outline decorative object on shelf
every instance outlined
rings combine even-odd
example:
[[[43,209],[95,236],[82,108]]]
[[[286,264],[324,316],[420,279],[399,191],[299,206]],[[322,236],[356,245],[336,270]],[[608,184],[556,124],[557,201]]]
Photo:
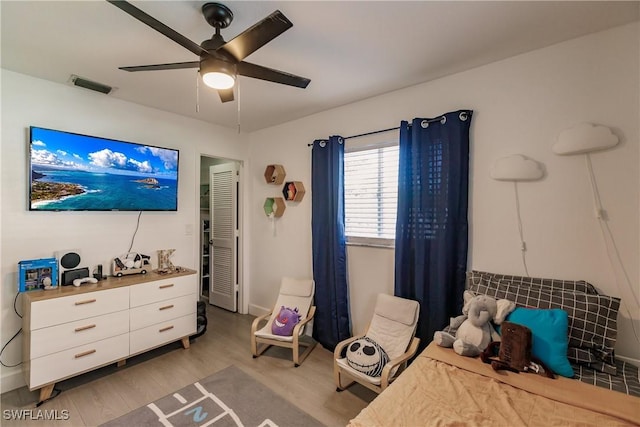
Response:
[[[277,233],[276,228],[276,219],[282,216],[286,208],[286,206],[283,197],[267,197],[263,206],[266,216],[270,219],[273,236],[276,236]]]
[[[289,181],[284,184],[282,192],[285,200],[290,201],[300,202],[303,198],[305,194],[305,189],[303,183],[300,181]]]
[[[174,249],[167,249],[163,250],[157,250],[158,256],[158,272],[172,272],[176,270],[176,268],[171,261],[170,258],[176,250]]]
[[[277,218],[282,216],[286,208],[283,197],[269,197],[265,199],[264,208],[265,214],[269,217],[273,217]]]
[[[278,164],[271,164],[266,167],[264,174],[265,179],[266,183],[270,184],[279,185],[283,183],[285,178],[286,174],[285,170],[283,166]]]
[[[138,252],[129,252],[118,257],[114,258],[112,265],[112,275],[118,277],[125,275],[138,274],[146,274],[151,269],[150,256],[137,253]]]

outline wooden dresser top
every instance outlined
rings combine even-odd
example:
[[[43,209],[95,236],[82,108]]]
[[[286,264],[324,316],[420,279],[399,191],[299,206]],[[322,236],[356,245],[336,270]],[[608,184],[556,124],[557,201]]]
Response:
[[[110,276],[103,280],[101,280],[96,283],[85,283],[78,287],[72,285],[68,286],[59,286],[53,290],[43,290],[23,292],[23,302],[33,302],[68,296],[91,292],[135,285],[155,281],[169,279],[196,274],[195,270],[185,268],[181,268],[181,270],[176,272],[171,273],[161,274],[154,270],[146,274],[136,274],[119,277]]]

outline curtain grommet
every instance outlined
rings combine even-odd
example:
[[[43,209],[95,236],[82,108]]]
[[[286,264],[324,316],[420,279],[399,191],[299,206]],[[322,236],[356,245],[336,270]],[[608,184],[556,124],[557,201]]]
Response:
[[[443,126],[446,122],[446,116],[442,116],[441,120],[440,121],[440,122]]]
[[[339,137],[338,139],[338,143],[341,144],[343,144],[344,140],[342,137]]]
[[[429,123],[428,120],[422,120],[421,123],[421,127],[426,129],[427,128],[429,127]]]
[[[459,119],[462,121],[466,121],[468,119],[468,115],[466,111],[465,113],[464,111],[459,114]]]
[[[322,141],[319,141],[319,146],[322,148],[326,147],[327,143],[328,142],[324,140],[320,140]]]

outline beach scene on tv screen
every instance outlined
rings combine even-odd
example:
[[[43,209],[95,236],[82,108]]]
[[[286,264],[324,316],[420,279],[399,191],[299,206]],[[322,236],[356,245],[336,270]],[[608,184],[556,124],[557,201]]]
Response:
[[[177,210],[178,151],[174,150],[39,128],[31,128],[30,158],[31,174],[30,206],[32,210]]]

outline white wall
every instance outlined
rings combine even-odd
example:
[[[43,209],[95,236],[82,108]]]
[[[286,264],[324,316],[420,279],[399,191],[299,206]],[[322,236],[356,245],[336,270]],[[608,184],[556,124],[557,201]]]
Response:
[[[83,264],[91,268],[100,263],[107,267],[113,257],[128,250],[136,225],[138,212],[31,212],[27,211],[28,177],[28,127],[32,125],[128,141],[180,149],[178,212],[143,212],[133,249],[152,256],[152,265],[157,266],[156,249],[175,248],[173,264],[198,269],[199,244],[198,221],[199,212],[200,154],[246,161],[248,152],[246,137],[230,129],[121,101],[108,96],[66,85],[57,84],[8,71],[2,69],[2,157],[1,161],[2,201],[1,273],[2,319],[1,333],[3,345],[20,327],[20,319],[15,315],[12,307],[17,288],[17,264],[20,260],[51,257],[56,250],[78,248],[82,250]],[[2,392],[24,384],[19,368],[2,368]],[[1,359],[8,365],[21,360],[21,337],[7,347]],[[186,235],[189,226],[193,234]]]
[[[636,328],[640,333],[639,310],[629,287],[638,293],[640,280],[639,177],[639,26],[635,23],[563,43],[416,86],[345,106],[250,134],[250,144],[252,197],[251,289],[250,307],[269,307],[275,300],[281,275],[311,275],[310,194],[297,206],[289,206],[277,223],[277,236],[273,235],[261,208],[264,197],[278,193],[263,181],[262,174],[267,163],[282,163],[287,171],[287,179],[302,180],[310,190],[310,149],[306,143],[335,134],[346,136],[397,126],[402,119],[433,117],[445,112],[465,108],[475,110],[471,129],[470,242],[469,268],[524,275],[520,253],[513,184],[489,179],[489,168],[497,158],[517,152],[543,163],[547,172],[544,180],[518,185],[530,276],[589,280],[605,294],[622,297],[634,314]],[[610,126],[622,141],[615,149],[592,154],[593,165],[611,231],[631,284],[626,283],[621,272],[612,270],[598,223],[593,214],[592,200],[584,156],[559,157],[553,154],[551,148],[562,130],[584,121]],[[353,329],[357,333],[366,325],[376,292],[393,292],[393,250],[351,247],[348,251]],[[618,354],[640,360],[640,346],[632,331],[628,312],[622,308],[619,317]]]

